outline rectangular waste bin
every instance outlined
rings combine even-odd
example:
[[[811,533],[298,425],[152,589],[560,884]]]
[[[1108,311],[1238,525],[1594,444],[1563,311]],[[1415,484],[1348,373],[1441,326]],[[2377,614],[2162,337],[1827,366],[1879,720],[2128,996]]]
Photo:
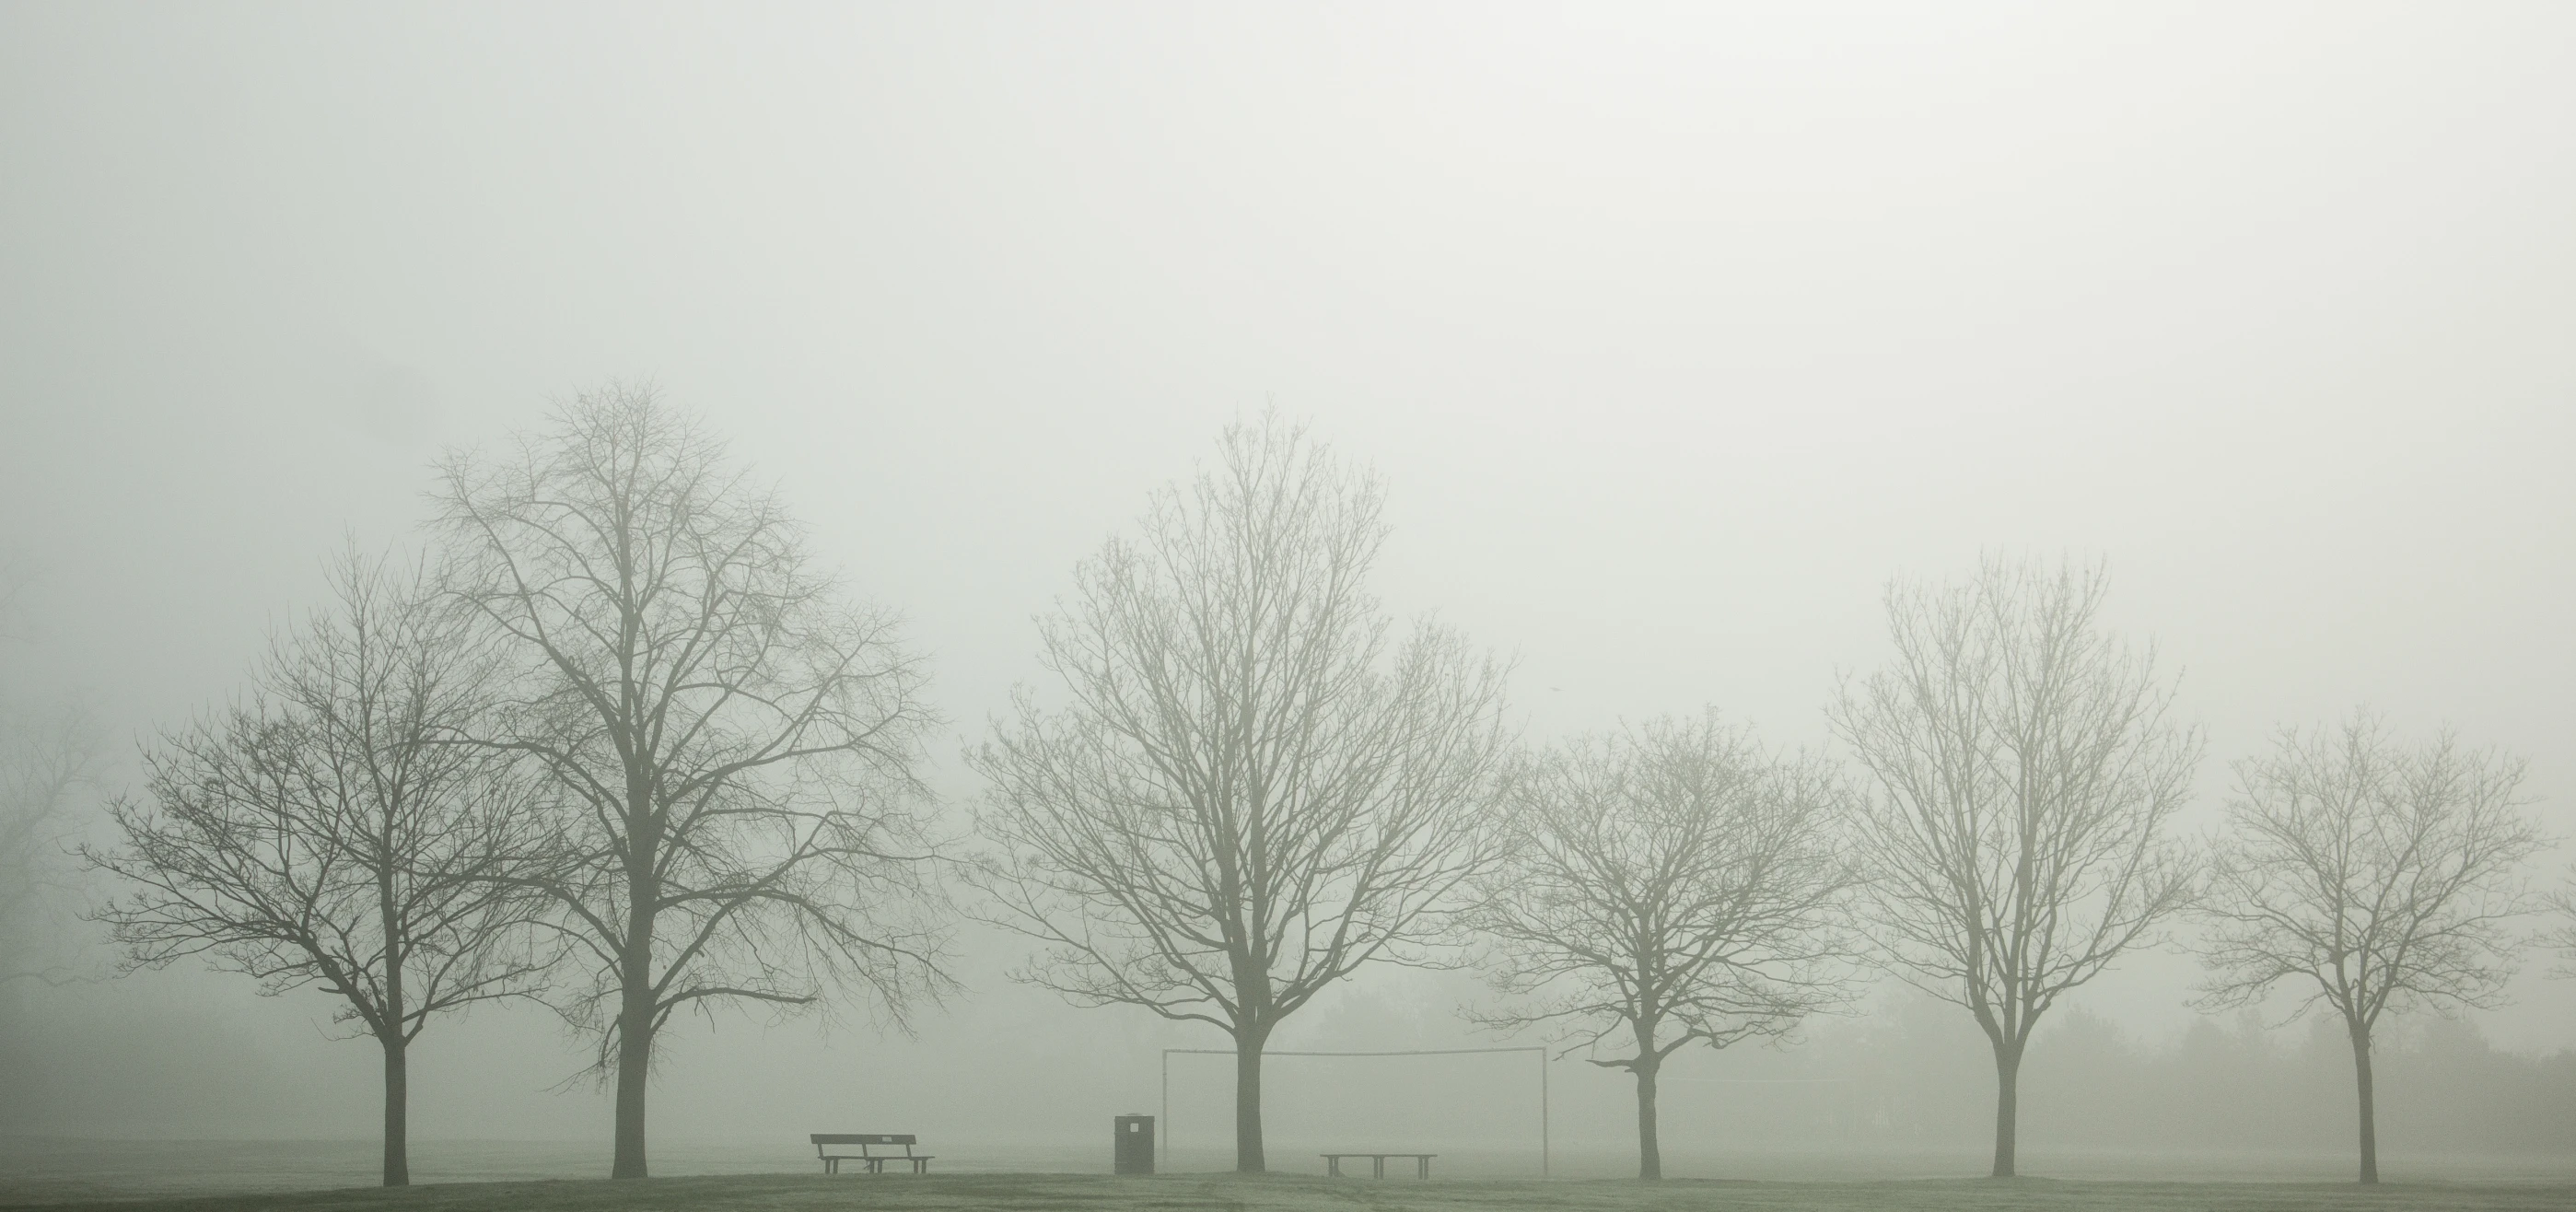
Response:
[[[1115,1143],[1114,1170],[1116,1174],[1155,1174],[1155,1117],[1147,1115],[1123,1115],[1114,1118]]]

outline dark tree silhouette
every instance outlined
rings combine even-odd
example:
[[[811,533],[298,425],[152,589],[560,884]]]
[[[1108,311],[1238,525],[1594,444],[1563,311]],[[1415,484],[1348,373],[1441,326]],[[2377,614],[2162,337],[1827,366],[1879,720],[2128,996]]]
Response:
[[[2095,626],[2108,578],[2100,568],[2046,567],[1989,558],[1973,581],[1944,587],[1892,582],[1885,599],[1897,659],[1864,681],[1847,683],[1828,716],[1873,777],[1879,793],[1858,816],[1856,853],[1864,867],[1871,940],[1889,971],[1969,1011],[1992,1045],[1998,1080],[1993,1175],[2015,1174],[2019,1069],[2029,1038],[2044,1012],[2132,948],[2148,942],[2187,901],[2192,879],[2186,853],[2162,833],[2186,798],[2202,744],[2195,732],[2169,723],[2173,686],[2156,675],[2153,651],[2134,652]]]
[[[1850,947],[1835,922],[1849,879],[1839,827],[1850,800],[1825,762],[1767,755],[1747,731],[1726,728],[1713,711],[1696,720],[1660,720],[1622,734],[1571,742],[1538,755],[1510,779],[1500,864],[1475,880],[1476,899],[1466,923],[1493,941],[1480,960],[1488,980],[1511,1004],[1470,1016],[1498,1031],[1550,1028],[1570,1049],[1621,1035],[1629,1056],[1590,1063],[1629,1070],[1635,1078],[1641,1179],[1662,1178],[1656,1107],[1658,1076],[1665,1059],[1694,1042],[1718,1049],[1748,1038],[1786,1035],[1808,1014],[1847,996],[1837,973]]]
[[[496,881],[544,852],[530,786],[493,754],[450,742],[487,707],[487,665],[417,583],[350,553],[335,566],[336,607],[274,643],[250,701],[163,736],[144,758],[147,796],[110,804],[121,846],[83,849],[90,863],[136,886],[97,913],[127,952],[128,969],[162,966],[192,954],[259,980],[264,995],[317,986],[344,1001],[337,1019],[380,1044],[384,1063],[383,1184],[406,1185],[408,1049],[433,1017],[479,1002],[536,993],[549,957],[529,944],[529,898]]]
[[[1076,598],[1041,627],[1043,665],[1063,681],[1062,705],[1049,709],[1029,694],[970,763],[993,784],[978,820],[997,851],[981,872],[989,920],[1038,940],[1046,949],[1017,977],[1055,990],[1080,1005],[1136,1004],[1170,1019],[1213,1023],[1235,1039],[1237,1169],[1262,1171],[1261,1052],[1273,1029],[1327,986],[1374,959],[1422,961],[1451,893],[1492,854],[1474,808],[1502,746],[1503,670],[1427,620],[1398,641],[1363,581],[1384,540],[1380,485],[1273,418],[1227,429],[1217,465],[1154,496],[1139,541],[1114,540],[1077,570]]]
[[[657,1033],[678,1010],[761,1003],[782,1011],[819,1006],[832,988],[864,993],[900,1026],[908,1004],[947,986],[938,962],[946,945],[916,764],[921,734],[936,718],[921,696],[925,676],[888,613],[846,606],[832,581],[811,571],[802,533],[777,498],[729,467],[721,443],[641,389],[617,387],[585,395],[558,415],[556,429],[501,458],[450,457],[437,500],[455,552],[454,597],[520,661],[523,677],[488,743],[539,762],[567,805],[556,869],[524,884],[555,902],[558,926],[595,977],[562,1005],[599,1038],[598,1064],[615,1077],[614,1177],[646,1176],[646,1091]]]
[[[2210,884],[2197,909],[2208,926],[2200,950],[2210,973],[2198,1000],[2208,1008],[2257,1002],[2285,981],[2305,992],[2299,1013],[2321,1002],[2341,1016],[2352,1050],[2358,1104],[2359,1182],[2378,1182],[2372,1059],[2372,1034],[2383,1013],[2418,1006],[2482,1008],[2500,1004],[2521,950],[2507,923],[2536,907],[2518,869],[2551,843],[2519,810],[2524,763],[2496,751],[2464,751],[2447,732],[2414,749],[2393,741],[2374,717],[2358,714],[2338,731],[2281,731],[2273,754],[2238,762],[2227,839],[2215,849]]]

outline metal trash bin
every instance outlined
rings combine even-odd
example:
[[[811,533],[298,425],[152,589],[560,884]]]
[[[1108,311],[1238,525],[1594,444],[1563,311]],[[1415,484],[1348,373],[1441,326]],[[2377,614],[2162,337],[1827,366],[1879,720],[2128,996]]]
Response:
[[[1114,1172],[1119,1175],[1155,1173],[1155,1117],[1148,1115],[1125,1115],[1114,1117],[1115,1146],[1114,1157]]]

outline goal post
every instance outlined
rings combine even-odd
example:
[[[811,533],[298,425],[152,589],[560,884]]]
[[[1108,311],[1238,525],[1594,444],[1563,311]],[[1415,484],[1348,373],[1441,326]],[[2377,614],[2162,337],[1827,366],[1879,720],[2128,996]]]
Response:
[[[1540,1080],[1540,1121],[1542,1177],[1549,1175],[1549,1050],[1542,1046],[1510,1046],[1477,1048],[1340,1051],[1302,1050],[1263,1050],[1263,1059],[1274,1057],[1374,1057],[1536,1053]],[[1157,1125],[1158,1165],[1168,1164],[1170,1141],[1170,1058],[1174,1055],[1237,1055],[1234,1049],[1165,1048],[1161,1057],[1161,1117]]]

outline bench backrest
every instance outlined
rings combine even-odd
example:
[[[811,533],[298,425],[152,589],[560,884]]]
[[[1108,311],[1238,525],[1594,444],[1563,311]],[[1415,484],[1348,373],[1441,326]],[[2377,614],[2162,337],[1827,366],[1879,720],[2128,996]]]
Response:
[[[810,1134],[810,1142],[820,1148],[826,1145],[859,1145],[864,1154],[868,1146],[902,1146],[908,1156],[918,1139],[915,1134]]]

